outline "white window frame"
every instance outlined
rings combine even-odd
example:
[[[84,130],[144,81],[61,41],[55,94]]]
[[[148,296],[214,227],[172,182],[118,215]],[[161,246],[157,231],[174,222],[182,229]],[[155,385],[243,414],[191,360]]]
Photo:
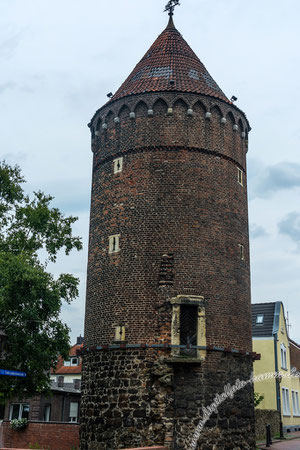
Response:
[[[17,405],[19,408],[18,419],[21,419],[23,414],[24,407],[28,405],[29,411],[28,413],[30,413],[30,404],[28,403],[12,403],[11,405],[10,403],[9,416],[9,420],[12,420],[13,407]]]
[[[120,251],[120,234],[116,234],[118,235],[113,235],[109,237],[109,252],[110,254],[117,253]]]
[[[44,420],[45,422],[49,422],[51,417],[51,404],[45,404],[44,407]]]
[[[290,412],[289,395],[289,389],[287,388],[282,387],[282,407],[283,415],[286,416],[290,416]]]
[[[114,174],[122,172],[123,168],[123,157],[119,157],[121,158],[117,158],[113,160],[113,168]]]
[[[292,398],[293,412],[293,416],[300,416],[299,403],[299,396],[298,391],[292,390]]]
[[[281,347],[280,345],[281,351],[281,368],[285,370],[287,370],[287,352],[286,347],[283,342],[282,344],[281,342]]]
[[[71,361],[69,362],[71,362],[71,366],[78,366],[79,362],[78,357],[71,357]]]
[[[238,183],[242,186],[244,186],[243,181],[243,171],[239,168],[237,168],[238,172]]]
[[[71,366],[71,362],[70,359],[66,359],[66,361],[65,359],[63,364],[66,368],[67,367]]]
[[[70,407],[69,418],[69,422],[78,422],[79,410],[79,402],[70,402]],[[71,416],[72,405],[77,405],[73,407],[76,411],[76,413],[75,415],[73,411]]]

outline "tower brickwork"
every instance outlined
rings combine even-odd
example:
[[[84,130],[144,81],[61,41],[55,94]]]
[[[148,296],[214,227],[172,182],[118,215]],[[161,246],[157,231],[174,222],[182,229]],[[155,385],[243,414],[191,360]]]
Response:
[[[249,125],[245,114],[230,102],[174,26],[171,18],[169,24],[112,99],[96,112],[90,124],[92,134],[93,172],[87,288],[84,365],[82,386],[81,429],[81,449],[112,449],[159,444],[178,449],[188,448],[203,411],[226,384],[234,384],[237,379],[249,380],[252,369],[246,159]],[[222,404],[206,424],[198,439],[198,448],[255,448],[253,426],[254,418],[252,389],[249,385]]]

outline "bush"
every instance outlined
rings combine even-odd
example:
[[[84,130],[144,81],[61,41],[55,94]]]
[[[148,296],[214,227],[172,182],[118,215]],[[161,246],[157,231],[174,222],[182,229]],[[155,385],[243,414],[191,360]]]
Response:
[[[21,419],[15,419],[11,420],[10,425],[11,428],[18,431],[23,429],[26,428],[28,424],[28,420],[25,418]]]

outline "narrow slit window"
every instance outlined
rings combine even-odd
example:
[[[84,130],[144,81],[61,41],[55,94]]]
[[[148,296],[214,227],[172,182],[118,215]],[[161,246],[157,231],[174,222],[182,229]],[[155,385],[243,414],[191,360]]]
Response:
[[[116,253],[120,251],[120,234],[116,235],[114,235],[109,237],[109,253]]]
[[[126,331],[125,330],[125,326],[119,325],[121,326],[117,326],[115,330],[115,341],[125,341],[125,335]]]
[[[182,348],[180,353],[183,355],[193,357],[197,356],[197,349],[188,348],[191,346],[197,346],[197,333],[198,311],[198,307],[195,305],[184,305],[184,304],[180,306],[180,345],[184,345],[188,347]]]
[[[245,258],[244,246],[241,244],[239,244],[240,255],[240,259],[242,260],[246,259]]]
[[[123,157],[119,157],[121,158],[114,159],[113,164],[114,174],[122,172],[123,164]]]
[[[242,187],[243,185],[243,172],[242,170],[238,168],[238,182]]]

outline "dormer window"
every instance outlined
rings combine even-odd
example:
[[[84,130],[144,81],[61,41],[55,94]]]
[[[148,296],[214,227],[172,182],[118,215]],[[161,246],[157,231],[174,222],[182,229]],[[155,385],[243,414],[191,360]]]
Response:
[[[263,324],[264,322],[264,315],[262,314],[258,314],[256,317],[256,324]]]
[[[64,360],[64,366],[68,366],[66,367],[73,366],[77,366],[79,362],[78,359],[78,357],[74,356],[76,357],[71,357],[70,359],[66,360]]]
[[[69,365],[73,366],[77,366],[78,364],[78,358],[76,357],[72,357],[71,360],[71,364]]]

